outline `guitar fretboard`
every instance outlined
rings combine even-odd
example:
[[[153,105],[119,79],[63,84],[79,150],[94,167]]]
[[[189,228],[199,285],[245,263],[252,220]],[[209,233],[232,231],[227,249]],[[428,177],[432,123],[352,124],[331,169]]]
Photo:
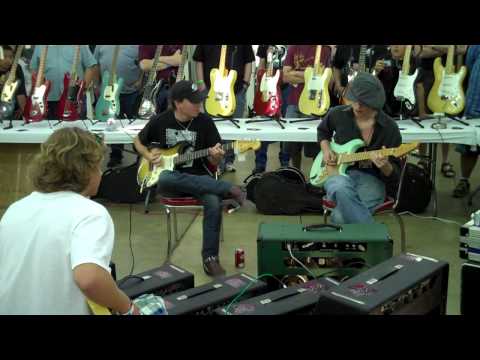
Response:
[[[451,74],[455,72],[454,63],[454,57],[455,49],[455,45],[450,45],[448,49],[447,57],[446,61],[445,72],[447,74]]]
[[[176,82],[180,81],[183,79],[184,69],[185,66],[188,58],[188,55],[189,45],[183,45],[182,52],[181,64],[180,65],[177,72]]]
[[[154,82],[156,78],[157,68],[159,62],[159,58],[161,55],[163,49],[163,45],[157,45],[152,66],[150,70],[148,75],[147,84],[145,85],[149,86],[153,85]]]
[[[37,75],[36,84],[35,82],[35,87],[39,87],[42,85],[43,81],[45,66],[47,56],[48,52],[48,45],[44,45],[46,46],[43,48],[40,60],[39,69]]]
[[[25,45],[18,45],[14,59],[9,75],[7,82],[9,84],[15,81],[16,72],[18,64],[18,62],[22,53],[23,49]]]
[[[80,58],[80,45],[75,45],[74,61],[73,61],[71,70],[70,75],[70,81],[69,85],[70,87],[74,85],[76,81],[77,74],[77,70]]]
[[[208,156],[208,149],[203,149],[193,152],[184,154],[177,156],[174,160],[174,164],[176,165],[184,163]],[[234,147],[235,142],[231,142],[220,147],[225,151],[227,151],[233,149]]]
[[[115,45],[115,47],[112,62],[111,75],[109,81],[109,86],[113,86],[113,85],[116,81],[116,71],[117,63],[120,47],[120,45]]]
[[[391,149],[384,149],[365,152],[361,152],[350,154],[341,154],[339,158],[339,163],[348,163],[366,160],[369,160],[371,157],[371,155],[376,153],[381,155],[384,156],[395,156],[395,151],[398,149],[394,148],[389,148]]]
[[[359,58],[359,71],[361,72],[365,72],[366,70],[366,57],[367,45],[361,45],[360,49]]]

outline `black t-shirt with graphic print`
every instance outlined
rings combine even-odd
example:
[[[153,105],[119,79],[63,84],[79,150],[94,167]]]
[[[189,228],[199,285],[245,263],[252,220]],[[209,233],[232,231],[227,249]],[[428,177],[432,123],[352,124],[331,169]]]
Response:
[[[221,142],[221,137],[213,121],[208,115],[201,113],[195,118],[189,122],[180,122],[176,120],[173,110],[167,110],[151,119],[138,135],[140,141],[144,146],[165,149],[171,148],[180,143],[185,145],[184,150],[188,152],[201,150],[212,147]],[[176,170],[196,175],[205,175],[209,174],[205,166],[209,161],[204,158],[176,166]]]

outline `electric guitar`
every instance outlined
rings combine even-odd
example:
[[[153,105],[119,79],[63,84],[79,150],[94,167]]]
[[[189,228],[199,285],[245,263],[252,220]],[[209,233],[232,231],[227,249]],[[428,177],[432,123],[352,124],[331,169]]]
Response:
[[[468,69],[464,66],[461,66],[459,71],[455,73],[454,61],[455,45],[450,45],[448,50],[445,68],[442,63],[441,57],[437,57],[434,62],[433,68],[435,79],[433,86],[428,96],[427,104],[430,110],[436,113],[443,113],[451,115],[457,115],[465,108],[465,97],[463,87],[463,83]]]
[[[76,45],[75,48],[74,59],[70,73],[65,73],[64,78],[64,88],[58,104],[57,113],[58,118],[63,121],[74,121],[79,119],[82,108],[85,89],[85,81],[78,78],[77,70],[80,59],[80,45]]]
[[[257,115],[263,115],[271,117],[278,115],[281,109],[282,100],[279,80],[281,71],[277,69],[273,75],[273,58],[274,50],[272,46],[270,46],[267,52],[266,69],[262,69],[258,70],[257,75],[256,90],[254,100],[254,110]]]
[[[141,102],[138,113],[139,118],[147,120],[156,114],[156,100],[158,92],[162,84],[162,81],[156,81],[157,67],[159,62],[159,58],[163,49],[163,45],[157,45],[152,66],[148,74],[147,81],[145,85],[143,94]]]
[[[410,62],[412,47],[412,45],[407,45],[405,51],[403,60],[402,69],[399,74],[399,78],[397,83],[394,89],[394,95],[399,101],[403,101],[408,111],[412,111],[415,107],[416,101],[415,91],[416,81],[418,74],[418,69],[416,69],[414,73],[410,76]]]
[[[24,45],[18,45],[8,78],[5,83],[2,90],[0,98],[0,120],[4,120],[12,118],[16,103],[15,99],[15,95],[19,85],[20,85],[20,79],[16,79],[16,74],[18,63],[24,47]]]
[[[225,68],[227,48],[227,45],[222,45],[219,66],[219,68],[213,68],[210,73],[211,86],[205,104],[205,108],[208,113],[213,116],[221,116],[226,117],[230,116],[235,112],[236,104],[236,100],[234,91],[234,87],[237,77],[237,72],[234,70],[228,70]]]
[[[181,61],[176,74],[172,71],[171,74],[171,80],[170,85],[172,85],[179,81],[183,80],[185,71],[185,67],[188,61],[189,51],[190,45],[183,45],[182,50],[182,54]]]
[[[340,103],[346,105],[350,105],[351,101],[346,98],[346,95],[350,85],[353,80],[354,80],[358,73],[362,72],[366,72],[366,54],[368,45],[361,45],[360,48],[358,66],[358,70],[354,70],[350,63],[348,66],[348,72],[347,76],[348,82],[343,93],[341,96]]]
[[[120,47],[120,45],[115,45],[114,53],[112,61],[111,74],[106,70],[103,75],[102,80],[102,87],[100,96],[97,102],[95,111],[97,120],[104,122],[108,121],[110,119],[118,117],[120,113],[120,94],[124,79],[117,77],[116,71],[117,63]]]
[[[315,159],[310,172],[310,181],[313,186],[321,187],[330,176],[339,175],[347,176],[346,171],[349,166],[358,161],[370,160],[372,153],[378,153],[384,156],[388,156],[401,157],[412,151],[418,147],[419,143],[403,144],[396,148],[381,149],[365,152],[355,152],[360,148],[365,146],[364,140],[358,139],[354,139],[343,145],[339,145],[332,141],[330,145],[332,151],[337,154],[337,162],[335,166],[326,165],[323,158],[323,151],[320,152]]]
[[[32,74],[32,87],[31,94],[27,99],[24,112],[25,123],[36,122],[42,121],[48,113],[48,96],[51,86],[51,82],[45,79],[44,76],[46,60],[48,52],[48,45],[44,46],[40,59],[38,74]]]
[[[147,159],[143,158],[140,163],[137,174],[137,182],[140,187],[140,193],[142,193],[144,188],[149,188],[157,183],[162,172],[166,170],[174,170],[176,166],[182,164],[198,159],[203,158],[208,156],[208,149],[205,149],[192,152],[186,151],[191,145],[189,144],[181,143],[169,149],[153,149],[152,153],[161,155],[161,163],[158,165],[151,165]],[[260,141],[233,141],[232,143],[225,144],[221,147],[225,152],[234,148],[236,152],[241,153],[251,150],[258,150],[261,145]]]
[[[306,67],[304,74],[305,84],[299,99],[298,107],[300,112],[308,116],[322,116],[327,112],[330,106],[329,84],[332,77],[332,72],[331,68],[325,68],[321,61],[321,54],[322,46],[317,44],[314,63],[314,67]]]

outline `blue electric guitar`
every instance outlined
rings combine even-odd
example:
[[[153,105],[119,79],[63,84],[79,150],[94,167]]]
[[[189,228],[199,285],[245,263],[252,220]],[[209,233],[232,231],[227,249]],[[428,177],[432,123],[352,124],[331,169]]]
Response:
[[[102,79],[102,87],[99,98],[96,105],[95,111],[96,119],[103,122],[116,118],[120,115],[120,94],[123,84],[123,79],[117,77],[116,72],[117,61],[120,49],[120,45],[116,45],[114,51],[112,62],[111,74],[107,71],[104,72]]]
[[[310,181],[312,185],[321,187],[330,176],[339,175],[346,176],[346,169],[358,161],[370,160],[373,153],[379,153],[384,156],[388,156],[401,157],[412,151],[418,147],[419,143],[403,144],[396,148],[381,149],[365,152],[355,152],[366,145],[362,139],[354,139],[342,145],[338,145],[333,140],[330,145],[331,150],[337,155],[337,161],[335,166],[326,165],[323,158],[323,150],[318,154],[312,166],[310,174]]]

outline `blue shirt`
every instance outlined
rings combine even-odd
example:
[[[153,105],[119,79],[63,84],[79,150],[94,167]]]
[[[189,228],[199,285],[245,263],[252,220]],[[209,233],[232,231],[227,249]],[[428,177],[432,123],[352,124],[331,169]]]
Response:
[[[139,54],[139,45],[121,45],[120,47],[116,70],[118,78],[123,78],[124,82],[121,92],[123,94],[131,94],[139,89],[133,86],[139,79],[141,74],[141,70],[138,64]],[[100,73],[102,76],[106,69],[111,74],[112,61],[115,45],[97,45],[94,52],[94,56],[100,67]]]
[[[45,78],[51,82],[51,87],[48,98],[48,101],[57,101],[60,99],[63,89],[63,82],[65,73],[70,72],[74,60],[75,46],[73,45],[49,45],[45,68]],[[79,78],[83,79],[85,70],[97,64],[97,63],[87,45],[80,45],[80,60],[77,72]],[[39,65],[41,53],[45,45],[36,45],[31,61],[30,68],[37,73]]]
[[[468,49],[466,59],[466,63],[468,70],[470,73],[469,79],[469,83],[466,95],[466,100],[465,115],[472,116],[480,116],[480,45],[471,45]]]

